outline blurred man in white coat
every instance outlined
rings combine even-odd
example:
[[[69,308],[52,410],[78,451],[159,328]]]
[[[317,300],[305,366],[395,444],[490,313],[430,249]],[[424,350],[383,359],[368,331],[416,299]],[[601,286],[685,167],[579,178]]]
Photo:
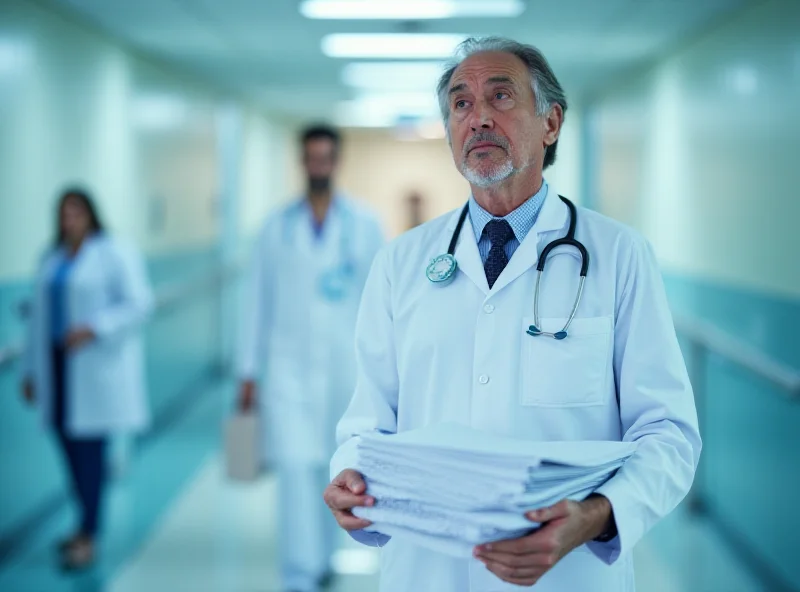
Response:
[[[365,289],[356,334],[358,378],[355,394],[337,432],[340,447],[332,461],[332,482],[323,496],[342,527],[366,544],[385,545],[381,555],[381,592],[498,592],[532,586],[538,592],[633,592],[634,582],[631,548],[660,519],[674,508],[690,489],[701,448],[692,393],[652,249],[638,233],[592,211],[574,206],[543,178],[543,170],[552,163],[567,104],[563,90],[543,55],[535,48],[504,39],[467,40],[439,83],[439,99],[456,167],[471,184],[472,194],[464,207],[407,233],[379,252]],[[351,508],[375,503],[356,468],[359,436],[374,431],[396,433],[446,421],[459,422],[495,434],[536,441],[636,441],[638,450],[613,477],[583,501],[566,500],[528,514],[529,521],[543,526],[522,538],[477,546],[472,558],[458,558],[422,548],[404,537],[389,539],[352,515]]]
[[[355,323],[362,290],[374,256],[384,242],[380,223],[367,209],[333,189],[333,179],[339,158],[340,140],[337,130],[324,126],[313,126],[302,134],[303,165],[307,176],[307,193],[269,218],[255,245],[242,320],[242,342],[239,370],[241,379],[240,406],[245,411],[257,406],[262,416],[265,452],[276,465],[279,483],[279,541],[283,585],[286,590],[305,592],[316,590],[330,577],[330,562],[337,534],[336,524],[327,511],[320,495],[327,484],[328,463],[335,448],[335,428],[353,392],[355,377],[354,339]]]

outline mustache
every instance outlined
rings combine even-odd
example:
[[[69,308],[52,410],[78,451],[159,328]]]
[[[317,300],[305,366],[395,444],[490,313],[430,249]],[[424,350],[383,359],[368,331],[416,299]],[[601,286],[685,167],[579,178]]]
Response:
[[[496,145],[507,151],[509,146],[506,138],[492,132],[480,132],[471,137],[465,146],[463,151],[465,156],[473,149],[476,144],[483,142],[488,142]]]

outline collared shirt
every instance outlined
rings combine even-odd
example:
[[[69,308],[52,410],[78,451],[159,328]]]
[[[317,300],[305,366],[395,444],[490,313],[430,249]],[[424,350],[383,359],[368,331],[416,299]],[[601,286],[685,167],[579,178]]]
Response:
[[[328,220],[333,213],[343,208],[343,204],[340,204],[341,200],[335,192],[332,197],[328,211],[324,220],[320,222],[315,217],[309,198],[305,197],[299,200],[297,204],[298,208],[308,217],[314,238],[319,244],[328,225]]]
[[[516,209],[501,219],[508,221],[514,233],[515,238],[508,242],[505,246],[506,257],[510,260],[513,254],[535,224],[548,191],[547,182],[543,180],[540,190]],[[500,218],[495,217],[480,206],[471,195],[469,202],[469,215],[482,261],[485,265],[491,247],[491,243],[484,230],[489,221]]]

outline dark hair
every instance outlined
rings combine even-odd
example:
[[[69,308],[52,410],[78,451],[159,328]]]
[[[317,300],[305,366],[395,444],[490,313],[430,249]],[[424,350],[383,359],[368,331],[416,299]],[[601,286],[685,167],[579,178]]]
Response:
[[[96,233],[103,233],[104,227],[97,212],[94,201],[86,190],[78,187],[69,187],[62,192],[59,201],[56,219],[56,246],[60,246],[64,242],[64,238],[61,226],[61,212],[67,200],[72,199],[79,201],[86,210],[89,216],[90,222],[90,229]]]
[[[301,134],[301,141],[303,148],[310,140],[323,139],[327,139],[331,140],[334,146],[334,149],[337,153],[340,147],[341,139],[339,132],[334,128],[325,124],[316,124],[306,128]]]

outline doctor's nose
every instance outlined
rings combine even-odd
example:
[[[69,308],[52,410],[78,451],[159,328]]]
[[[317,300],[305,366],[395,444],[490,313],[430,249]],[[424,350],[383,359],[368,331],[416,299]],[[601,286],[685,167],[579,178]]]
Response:
[[[474,108],[470,122],[470,126],[472,131],[476,132],[480,130],[491,130],[495,126],[489,110],[485,105],[477,104]]]

